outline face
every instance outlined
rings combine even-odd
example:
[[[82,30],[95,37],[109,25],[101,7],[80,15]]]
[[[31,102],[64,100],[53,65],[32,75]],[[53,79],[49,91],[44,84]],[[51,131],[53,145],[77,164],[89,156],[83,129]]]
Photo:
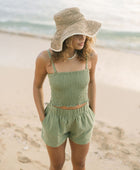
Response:
[[[85,35],[74,35],[73,37],[72,44],[75,49],[80,50],[83,48],[85,43],[86,37]]]

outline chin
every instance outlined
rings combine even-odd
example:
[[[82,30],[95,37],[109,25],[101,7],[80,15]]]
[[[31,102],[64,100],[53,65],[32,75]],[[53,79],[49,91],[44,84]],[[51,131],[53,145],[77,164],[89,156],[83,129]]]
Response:
[[[76,50],[81,50],[85,47],[84,46],[82,47],[77,47]]]

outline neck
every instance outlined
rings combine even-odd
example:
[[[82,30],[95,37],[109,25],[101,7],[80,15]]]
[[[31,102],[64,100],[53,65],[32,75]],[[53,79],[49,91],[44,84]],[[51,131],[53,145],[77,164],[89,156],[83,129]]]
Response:
[[[75,54],[76,50],[74,49],[67,49],[65,53],[66,55],[66,59],[69,58],[70,58]]]

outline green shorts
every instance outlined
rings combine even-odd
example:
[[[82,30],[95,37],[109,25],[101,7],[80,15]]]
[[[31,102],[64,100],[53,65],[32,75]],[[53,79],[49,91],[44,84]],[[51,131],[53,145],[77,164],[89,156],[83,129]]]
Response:
[[[81,107],[82,108],[67,110],[69,109],[63,109],[55,107],[50,103],[46,106],[45,111],[45,117],[42,123],[42,129],[41,136],[45,143],[46,144],[49,146],[53,147],[57,147],[61,145],[67,138],[68,137],[74,142],[78,144],[87,144],[91,140],[93,128],[94,118],[95,115],[93,111],[90,109],[88,101],[87,104]]]

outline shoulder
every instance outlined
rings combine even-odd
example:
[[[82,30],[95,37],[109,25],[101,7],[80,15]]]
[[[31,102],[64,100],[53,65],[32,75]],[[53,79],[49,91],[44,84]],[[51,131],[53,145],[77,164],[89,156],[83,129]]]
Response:
[[[36,63],[40,65],[45,65],[50,62],[50,58],[47,50],[43,50],[45,51],[41,51],[38,55],[36,59]]]
[[[96,64],[98,59],[98,55],[96,51],[92,48],[89,54],[89,59],[92,64]]]
[[[41,61],[45,61],[49,60],[49,55],[47,50],[43,50],[45,51],[41,51],[38,55],[36,59]]]

